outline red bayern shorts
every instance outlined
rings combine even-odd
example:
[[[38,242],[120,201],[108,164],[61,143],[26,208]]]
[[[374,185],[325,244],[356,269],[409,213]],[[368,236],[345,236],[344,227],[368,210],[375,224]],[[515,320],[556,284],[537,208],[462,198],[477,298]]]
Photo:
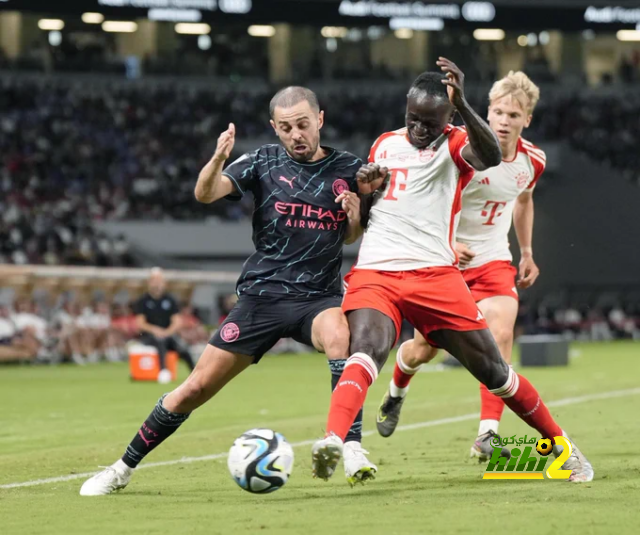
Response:
[[[474,300],[477,302],[487,298],[499,296],[507,296],[519,300],[515,281],[518,271],[509,261],[492,261],[476,268],[469,268],[462,271],[463,278],[470,290]]]
[[[353,268],[345,279],[345,284],[348,288],[341,307],[345,313],[355,310],[368,308],[377,310],[390,318],[394,323],[396,331],[396,343],[401,331],[402,319],[406,318],[428,341],[430,332],[443,329],[458,331],[466,331],[486,329],[487,325],[457,267],[456,266],[427,268],[409,271],[378,271]]]

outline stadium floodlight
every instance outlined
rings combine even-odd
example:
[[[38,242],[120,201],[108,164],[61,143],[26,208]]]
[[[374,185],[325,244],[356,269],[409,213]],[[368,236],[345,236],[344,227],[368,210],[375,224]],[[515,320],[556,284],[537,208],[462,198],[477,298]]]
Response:
[[[138,26],[136,22],[132,21],[104,21],[102,25],[102,29],[106,32],[117,33],[132,33],[137,31]]]
[[[193,35],[205,35],[211,33],[211,28],[209,24],[203,23],[186,23],[177,23],[174,28],[176,33],[180,34]]]
[[[617,39],[620,41],[636,42],[640,41],[640,30],[619,30],[616,34]]]
[[[321,35],[326,38],[343,38],[347,35],[349,30],[345,27],[326,26],[321,29]]]
[[[473,37],[479,41],[499,41],[504,40],[505,36],[504,30],[500,29],[495,29],[479,28],[473,31]]]
[[[248,27],[248,34],[254,37],[272,37],[275,35],[276,31],[275,27],[271,25],[252,25]]]
[[[212,41],[210,35],[206,34],[207,35],[201,35],[199,36],[197,41],[198,47],[199,49],[205,51],[210,49],[212,44]]]
[[[101,24],[104,20],[104,15],[100,13],[91,12],[87,12],[82,14],[81,18],[84,23],[89,24]]]
[[[56,30],[49,32],[48,37],[48,41],[51,46],[55,47],[59,46],[62,42],[62,35],[60,31],[54,31]]]
[[[40,19],[38,22],[38,26],[41,30],[52,31],[58,31],[63,29],[65,25],[64,21],[60,19]]]
[[[411,39],[413,36],[413,30],[408,28],[400,28],[396,30],[395,30],[394,34],[397,39]]]
[[[548,45],[551,39],[550,34],[548,31],[542,31],[538,36],[538,42],[542,45]]]
[[[528,37],[525,35],[521,35],[517,38],[517,42],[519,46],[524,47],[528,46]]]

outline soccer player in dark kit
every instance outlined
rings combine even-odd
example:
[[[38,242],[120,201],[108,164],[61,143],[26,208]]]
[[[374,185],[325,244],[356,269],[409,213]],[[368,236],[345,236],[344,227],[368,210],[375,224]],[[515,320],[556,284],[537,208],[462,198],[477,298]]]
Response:
[[[238,302],[210,341],[190,376],[176,389],[160,399],[127,448],[122,458],[85,482],[80,491],[81,495],[106,495],[123,488],[129,483],[135,468],[146,455],[177,430],[193,411],[205,403],[242,371],[259,360],[280,338],[289,337],[310,345],[327,355],[334,389],[348,357],[350,335],[346,319],[341,310],[342,292],[341,266],[343,244],[355,241],[362,232],[356,173],[363,163],[355,155],[320,145],[320,131],[325,120],[316,96],[311,90],[301,87],[289,87],[277,92],[270,104],[271,123],[281,143],[266,145],[242,156],[223,170],[235,143],[235,128],[233,124],[219,137],[215,154],[200,173],[195,190],[197,200],[207,204],[223,198],[238,199],[248,190],[254,194],[253,239],[256,250],[245,263],[237,286]],[[374,477],[377,468],[366,457],[361,445],[362,412],[360,411],[345,441],[344,466],[347,479],[351,485]]]

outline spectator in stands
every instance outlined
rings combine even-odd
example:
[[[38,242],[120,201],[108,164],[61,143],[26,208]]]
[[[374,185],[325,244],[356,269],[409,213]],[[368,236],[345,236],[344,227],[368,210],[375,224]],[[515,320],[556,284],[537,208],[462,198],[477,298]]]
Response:
[[[180,336],[184,342],[190,345],[201,344],[206,344],[210,338],[209,334],[200,320],[195,314],[193,308],[190,304],[186,303],[182,306],[181,315],[182,324],[179,333]]]
[[[589,338],[593,341],[607,341],[613,339],[612,334],[608,324],[602,312],[599,308],[592,308],[587,315],[587,323],[589,331]]]
[[[123,347],[129,341],[137,337],[139,332],[136,316],[133,312],[131,305],[127,304],[125,305],[114,305],[113,310],[112,325],[116,339],[119,347]]]
[[[157,349],[161,368],[158,381],[162,383],[171,382],[171,373],[166,368],[166,353],[171,350],[176,351],[179,357],[186,362],[192,371],[195,366],[187,346],[179,339],[178,333],[182,325],[179,308],[174,298],[166,292],[166,283],[162,269],[154,268],[151,272],[148,283],[148,291],[139,299],[134,307],[134,312],[136,313],[138,326],[141,332],[139,337],[142,342]]]
[[[83,353],[83,345],[77,323],[80,310],[78,304],[67,296],[65,295],[62,307],[54,312],[51,323],[51,328],[57,341],[57,347],[58,357],[61,361],[69,357],[75,364],[80,365],[86,364],[86,359]]]
[[[28,361],[32,361],[36,359],[40,346],[38,340],[27,330],[20,332],[16,326],[11,316],[9,308],[5,305],[0,305],[0,362]]]
[[[582,323],[583,319],[579,310],[576,307],[570,306],[568,308],[559,310],[556,313],[554,318],[563,333],[573,338],[577,338],[582,331]]]
[[[616,338],[635,338],[636,324],[634,318],[628,316],[621,306],[616,306],[608,313],[609,326],[614,333]]]
[[[237,295],[235,294],[221,295],[218,298],[218,309],[220,313],[218,320],[218,325],[222,324],[228,315],[235,305],[238,299]]]

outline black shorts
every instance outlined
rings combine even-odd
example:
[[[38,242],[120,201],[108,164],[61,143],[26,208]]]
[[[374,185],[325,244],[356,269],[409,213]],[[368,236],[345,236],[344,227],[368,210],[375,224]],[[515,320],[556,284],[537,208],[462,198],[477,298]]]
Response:
[[[254,356],[254,364],[282,338],[292,338],[299,342],[312,346],[312,323],[316,316],[328,308],[341,308],[342,296],[327,296],[293,299],[277,299],[253,296],[241,296],[236,304],[220,327],[214,334],[209,343],[214,346],[234,353]]]

